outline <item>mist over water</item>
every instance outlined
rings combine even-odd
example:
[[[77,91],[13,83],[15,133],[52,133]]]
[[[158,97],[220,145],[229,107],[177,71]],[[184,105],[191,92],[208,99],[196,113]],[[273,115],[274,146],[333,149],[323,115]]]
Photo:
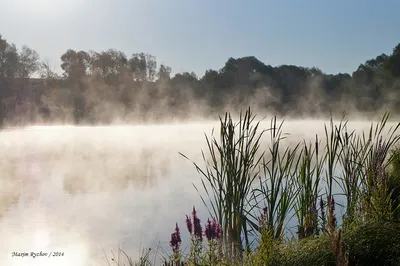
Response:
[[[177,153],[182,152],[193,161],[202,165],[201,150],[207,151],[204,133],[210,136],[213,127],[218,139],[219,127],[218,122],[196,123],[167,125],[86,127],[64,126],[38,126],[8,129],[0,132],[0,228],[0,260],[6,265],[108,265],[104,260],[105,254],[110,258],[112,249],[116,255],[119,246],[135,260],[139,257],[140,248],[153,247],[160,241],[160,248],[169,251],[168,241],[176,221],[181,228],[184,249],[189,244],[184,223],[185,214],[190,214],[194,204],[202,221],[206,221],[209,216],[192,184],[201,185],[199,176],[192,164]],[[315,134],[324,139],[324,124],[329,121],[315,120],[284,121],[283,132],[290,133],[288,140],[289,145],[304,139],[315,140]],[[32,252],[64,252],[64,256],[57,258],[11,258],[12,252]],[[369,130],[370,122],[349,121],[349,130]],[[267,131],[261,147],[268,148],[269,136]],[[262,128],[269,128],[269,121],[262,122]]]

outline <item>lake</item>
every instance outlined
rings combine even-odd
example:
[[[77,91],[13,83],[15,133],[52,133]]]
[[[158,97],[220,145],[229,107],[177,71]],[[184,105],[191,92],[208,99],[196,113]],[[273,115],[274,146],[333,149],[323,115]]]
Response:
[[[177,153],[181,152],[197,163],[202,163],[201,149],[207,150],[204,134],[210,135],[213,126],[218,134],[219,124],[215,122],[164,125],[79,127],[71,126],[36,126],[21,128],[9,128],[0,132],[0,240],[0,260],[2,265],[74,265],[78,266],[99,265],[108,265],[104,259],[112,257],[112,250],[116,255],[119,247],[128,253],[133,259],[137,259],[141,248],[155,248],[158,244],[161,253],[163,249],[169,252],[168,241],[177,221],[181,229],[184,249],[188,244],[187,233],[184,222],[186,214],[190,214],[194,204],[203,223],[209,216],[192,184],[200,185],[200,178],[192,164]],[[324,120],[305,120],[303,121],[286,121],[283,128],[285,132],[290,133],[289,140],[296,142],[304,138],[315,139],[315,133],[324,138]],[[48,252],[64,252],[63,256],[53,257],[31,257],[30,252]],[[369,128],[370,122],[355,122],[349,121],[350,129],[364,130]],[[27,252],[29,256],[12,256],[13,252],[22,253]],[[268,147],[268,133],[262,147]],[[269,127],[269,123],[262,124],[264,128]]]

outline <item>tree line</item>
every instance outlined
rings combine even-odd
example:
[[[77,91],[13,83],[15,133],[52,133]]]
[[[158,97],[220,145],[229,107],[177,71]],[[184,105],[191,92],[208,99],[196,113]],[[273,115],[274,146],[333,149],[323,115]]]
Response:
[[[237,109],[250,105],[255,109],[279,115],[300,116],[325,116],[331,113],[338,114],[344,111],[367,115],[387,109],[396,114],[400,114],[400,43],[395,47],[391,55],[381,54],[363,63],[352,73],[327,74],[315,67],[303,67],[291,65],[270,66],[252,56],[237,58],[229,58],[220,70],[207,69],[202,77],[197,77],[195,73],[184,72],[171,75],[171,67],[157,62],[156,57],[147,53],[135,53],[129,56],[123,52],[113,49],[98,52],[92,51],[77,51],[70,49],[60,56],[62,75],[51,69],[50,65],[41,59],[37,52],[25,45],[19,49],[0,35],[0,124],[25,124],[41,122],[85,123],[140,122],[192,118],[196,116],[206,117],[216,113]]]

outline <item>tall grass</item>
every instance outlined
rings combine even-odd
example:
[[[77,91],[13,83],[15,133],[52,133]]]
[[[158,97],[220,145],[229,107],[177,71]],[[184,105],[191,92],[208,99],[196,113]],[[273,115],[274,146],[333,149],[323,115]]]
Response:
[[[361,181],[362,191],[362,199],[361,203],[365,209],[364,213],[368,216],[369,219],[376,219],[379,221],[384,221],[392,218],[393,212],[391,197],[392,192],[389,188],[389,178],[388,167],[395,157],[390,152],[400,139],[400,135],[396,135],[400,123],[394,127],[390,127],[385,135],[384,128],[390,115],[385,114],[380,123],[376,124],[376,126],[371,125],[368,140],[363,144],[369,148],[364,162],[365,168],[365,175],[362,175]]]
[[[339,162],[339,158],[342,153],[341,144],[343,144],[342,140],[341,135],[343,131],[347,125],[347,121],[345,121],[345,116],[340,121],[338,125],[334,125],[332,117],[330,120],[330,129],[328,132],[328,128],[325,124],[325,135],[326,139],[324,160],[326,169],[325,178],[326,187],[325,188],[326,192],[327,206],[327,224],[331,234],[336,224],[336,219],[334,216],[335,202],[333,196],[333,185],[337,182],[337,178],[334,175],[334,173],[337,168]]]
[[[396,220],[400,220],[400,148],[398,145],[396,148],[391,151],[391,157],[392,159],[389,171],[390,169],[389,189],[392,193],[391,194],[391,201],[393,205],[393,218]]]
[[[271,126],[269,129],[271,137],[271,143],[266,154],[268,159],[263,158],[261,168],[263,173],[259,177],[259,187],[254,189],[252,194],[255,203],[259,206],[263,208],[264,218],[264,225],[267,232],[274,239],[281,239],[283,236],[288,215],[293,205],[293,202],[297,193],[294,186],[294,174],[299,162],[296,157],[299,145],[295,145],[295,147],[286,147],[282,152],[280,144],[282,140],[286,138],[282,132],[282,128],[283,122],[277,125],[276,118],[271,120]],[[260,232],[261,230],[253,224]]]
[[[295,204],[295,211],[298,223],[298,238],[300,239],[314,235],[319,234],[318,221],[318,214],[317,210],[318,198],[320,191],[320,183],[322,168],[322,164],[320,162],[318,146],[319,147],[318,137],[316,135],[314,150],[311,145],[307,145],[305,141],[300,156],[301,160],[297,174],[297,178],[295,183],[298,188],[299,193],[298,193]],[[313,158],[315,155],[315,164],[313,164]]]
[[[337,264],[346,265],[342,235],[365,223],[392,221],[400,216],[400,161],[399,152],[392,152],[400,139],[398,132],[400,122],[386,130],[389,114],[385,113],[381,121],[371,125],[369,132],[360,134],[356,131],[348,131],[348,122],[344,117],[336,124],[331,117],[329,124],[324,126],[325,137],[323,146],[317,135],[313,144],[302,140],[295,145],[285,147],[283,142],[287,137],[282,130],[284,122],[277,123],[276,117],[271,120],[270,129],[259,129],[260,122],[254,122],[255,117],[249,109],[240,114],[238,123],[234,123],[231,115],[227,113],[224,119],[220,118],[220,131],[219,142],[213,135],[206,138],[210,161],[202,151],[205,169],[192,162],[200,174],[203,193],[195,186],[210,213],[222,226],[223,236],[221,244],[224,248],[224,255],[230,257],[242,256],[243,243],[241,238],[243,234],[247,249],[249,245],[249,235],[253,232],[257,232],[259,245],[265,254],[273,254],[274,246],[283,244],[283,236],[288,231],[287,224],[292,218],[292,210],[297,221],[297,240],[319,238],[329,242],[329,246]],[[270,143],[268,149],[262,150],[261,139],[266,130],[270,133]],[[336,209],[339,205],[345,211],[339,231],[336,217]],[[344,205],[336,203],[335,199],[344,198]],[[398,166],[389,170],[389,165],[397,165]]]
[[[344,218],[344,222],[353,220],[356,211],[358,206],[360,180],[362,173],[363,162],[363,158],[365,158],[366,151],[367,146],[362,145],[361,141],[357,141],[356,136],[354,132],[348,133],[346,130],[342,135],[342,151],[339,157],[340,163],[342,167],[342,177],[339,181],[339,186],[340,186],[346,201],[346,213]]]
[[[202,187],[208,200],[200,192],[199,188],[195,187],[199,193],[203,202],[209,210],[211,216],[216,218],[218,222],[222,225],[222,241],[229,256],[235,257],[241,254],[243,247],[241,237],[243,232],[248,245],[248,239],[246,225],[245,212],[251,187],[258,174],[258,166],[264,154],[259,154],[260,141],[264,131],[258,132],[259,122],[253,123],[255,117],[249,108],[244,114],[240,111],[239,122],[234,123],[230,114],[226,113],[224,118],[220,118],[220,132],[219,141],[213,135],[209,139],[206,135],[206,140],[211,161],[207,160],[203,150],[202,154],[206,166],[204,170],[199,167],[197,163],[193,163],[201,176]],[[185,155],[181,155],[188,159]]]

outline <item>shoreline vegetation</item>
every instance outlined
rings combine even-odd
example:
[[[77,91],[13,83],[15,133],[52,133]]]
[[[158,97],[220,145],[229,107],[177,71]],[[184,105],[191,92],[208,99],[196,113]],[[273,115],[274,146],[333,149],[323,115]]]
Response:
[[[207,220],[201,220],[194,206],[191,216],[185,215],[178,219],[170,239],[170,251],[167,256],[160,254],[160,248],[144,250],[139,261],[134,261],[121,249],[127,262],[114,260],[108,261],[110,265],[226,265],[400,265],[400,170],[399,123],[391,127],[387,125],[389,114],[385,114],[379,123],[371,123],[370,131],[364,132],[347,131],[348,120],[344,118],[336,124],[331,120],[325,127],[325,136],[316,136],[314,142],[300,141],[296,146],[284,147],[285,135],[283,131],[283,122],[277,125],[276,118],[271,119],[270,129],[260,128],[255,116],[249,108],[235,121],[228,112],[220,120],[220,128],[206,138],[208,151],[202,151],[205,167],[201,168],[196,162],[192,162],[201,179],[201,186],[194,186],[209,212]],[[181,230],[189,230],[188,250],[182,250]],[[287,238],[287,221],[295,219],[297,231]],[[268,149],[261,151],[261,137],[268,133],[271,138]],[[338,208],[343,208],[343,215],[339,218]],[[333,191],[337,184],[339,192]],[[337,176],[337,169],[341,170]],[[185,159],[191,160],[182,154]]]
[[[397,118],[400,114],[400,44],[396,45],[390,55],[382,54],[363,63],[352,73],[327,74],[316,67],[306,67],[291,65],[272,66],[252,56],[237,58],[229,58],[219,70],[207,69],[201,77],[192,72],[184,71],[174,74],[167,64],[157,62],[156,57],[146,53],[134,53],[130,55],[114,49],[99,51],[77,51],[69,48],[61,57],[61,72],[47,61],[41,59],[37,52],[25,45],[20,48],[0,35],[0,106],[0,126],[43,124],[67,124],[88,125],[122,123],[157,123],[165,121],[184,121],[208,118],[213,120],[228,110],[231,114],[250,105],[258,113],[295,118],[319,118],[340,117],[343,112],[366,119],[380,118],[387,109]]]

